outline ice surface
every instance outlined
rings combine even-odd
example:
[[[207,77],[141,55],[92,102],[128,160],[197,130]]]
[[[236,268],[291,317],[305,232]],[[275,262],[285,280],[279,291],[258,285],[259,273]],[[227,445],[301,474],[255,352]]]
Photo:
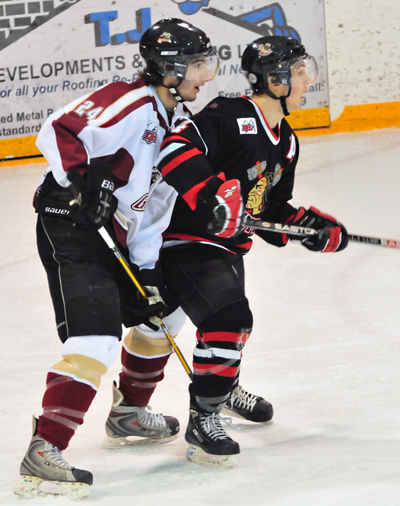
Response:
[[[182,426],[179,438],[170,444],[117,452],[100,449],[105,421],[110,407],[112,381],[119,376],[118,360],[109,370],[84,423],[64,454],[67,461],[95,474],[89,502],[100,505],[221,506],[387,506],[400,505],[400,341],[399,288],[400,250],[352,242],[343,253],[329,255],[313,253],[294,243],[280,250],[257,240],[246,260],[247,290],[255,318],[254,331],[244,353],[241,383],[245,388],[270,400],[276,409],[273,423],[258,425],[234,419],[235,428],[227,431],[242,445],[236,470],[209,470],[185,461],[186,444],[183,438],[188,416],[188,377],[175,355],[169,361],[165,378],[150,401],[154,411],[178,416]],[[0,169],[0,287],[1,377],[0,504],[11,505],[21,501],[10,492],[18,480],[20,462],[30,439],[32,414],[39,415],[47,369],[59,360],[61,345],[56,335],[52,309],[44,271],[37,256],[35,242],[35,215],[31,207],[32,193],[46,164]],[[317,206],[340,219],[351,233],[400,239],[400,129],[302,138],[293,205]],[[189,363],[194,342],[194,328],[189,321],[177,341]],[[35,500],[42,504],[71,504],[68,498]]]

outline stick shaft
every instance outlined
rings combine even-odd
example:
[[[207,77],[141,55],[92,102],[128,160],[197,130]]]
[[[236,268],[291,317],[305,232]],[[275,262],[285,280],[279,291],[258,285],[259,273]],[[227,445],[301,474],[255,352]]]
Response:
[[[265,230],[282,234],[288,234],[302,236],[308,236],[318,234],[317,230],[310,228],[292,225],[287,225],[283,224],[257,220],[250,220],[246,219],[243,226],[259,230]]]
[[[316,229],[290,225],[286,225],[265,221],[245,220],[244,226],[258,230],[265,230],[282,234],[288,234],[306,237],[307,236],[314,235],[318,233]],[[400,240],[372,237],[353,234],[349,234],[349,240],[353,242],[359,242],[381,246],[396,249],[400,249]]]
[[[396,249],[400,249],[400,240],[380,238],[350,234],[349,235],[350,240],[356,242],[361,242],[381,246]]]
[[[114,253],[120,262],[126,272],[135,285],[141,295],[146,299],[146,294],[134,275],[127,262],[117,246],[105,228],[101,227],[98,231],[108,246]],[[187,363],[179,348],[176,344],[167,327],[161,319],[157,319],[160,326],[165,335],[178,357],[189,377],[192,381],[193,377],[190,367]]]

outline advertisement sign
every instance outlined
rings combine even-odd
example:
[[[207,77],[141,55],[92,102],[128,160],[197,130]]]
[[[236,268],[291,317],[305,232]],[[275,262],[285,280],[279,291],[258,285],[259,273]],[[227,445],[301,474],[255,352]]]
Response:
[[[210,38],[220,57],[220,67],[217,78],[203,87],[196,102],[188,105],[195,113],[217,95],[232,97],[251,94],[249,86],[241,71],[240,58],[247,44],[264,35],[287,35],[299,39],[319,63],[320,78],[305,96],[302,109],[328,107],[328,95],[323,3],[319,0],[282,0],[271,4],[266,0],[254,0],[250,5],[241,1],[213,0],[146,0],[126,0],[118,2],[114,0],[1,0],[0,5],[0,140],[22,137],[36,136],[48,115],[73,100],[92,91],[104,84],[121,80],[128,82],[135,80],[143,66],[138,43],[143,32],[161,18],[170,17],[183,19],[204,30]]]

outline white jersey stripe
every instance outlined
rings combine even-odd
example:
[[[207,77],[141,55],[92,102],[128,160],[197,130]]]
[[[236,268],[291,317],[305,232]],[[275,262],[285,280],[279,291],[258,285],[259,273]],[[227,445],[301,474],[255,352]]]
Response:
[[[141,99],[146,97],[150,97],[152,96],[145,92],[146,90],[140,89],[128,93],[112,104],[102,112],[98,118],[88,121],[88,125],[93,126],[100,126],[108,122],[128,107]]]
[[[210,358],[217,357],[231,359],[236,360],[240,360],[241,356],[241,351],[224,349],[212,347],[204,350],[202,349],[195,348],[193,355],[200,358]]]

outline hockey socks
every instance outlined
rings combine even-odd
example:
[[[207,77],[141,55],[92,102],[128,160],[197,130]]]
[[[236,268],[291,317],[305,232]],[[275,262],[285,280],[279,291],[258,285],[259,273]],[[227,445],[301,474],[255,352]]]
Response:
[[[146,407],[157,385],[164,377],[164,370],[171,353],[171,346],[166,338],[158,339],[150,338],[136,328],[132,328],[124,339],[121,356],[122,370],[120,374],[120,383],[119,388],[124,398],[124,403],[135,406]]]
[[[66,449],[70,440],[79,426],[83,423],[84,417],[90,406],[97,392],[90,386],[75,380],[71,377],[49,372],[46,381],[47,387],[44,395],[42,404],[43,408],[43,413],[39,418],[37,434],[45,440],[62,450]]]
[[[114,361],[119,351],[118,337],[110,336],[79,336],[70,338],[63,344],[62,360],[53,366],[48,373],[46,381],[46,390],[42,400],[43,413],[39,418],[36,434],[62,451],[66,448],[79,425],[83,423],[84,417],[94,398],[100,385],[101,378]]]

